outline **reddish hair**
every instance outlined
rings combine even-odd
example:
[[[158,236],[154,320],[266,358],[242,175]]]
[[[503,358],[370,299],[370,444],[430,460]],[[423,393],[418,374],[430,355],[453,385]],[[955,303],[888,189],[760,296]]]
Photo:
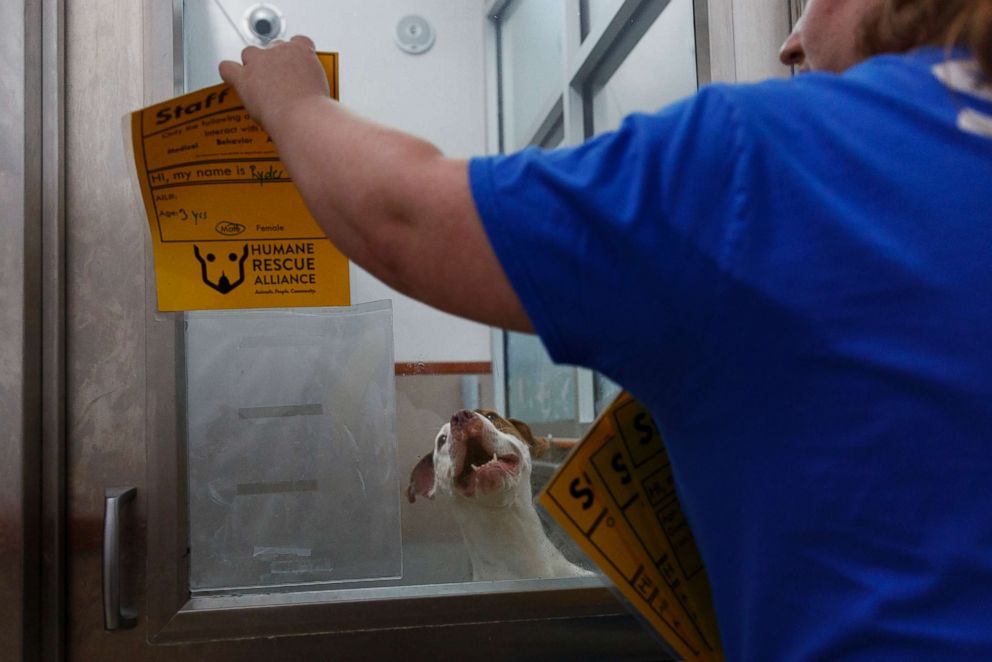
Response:
[[[920,46],[934,45],[948,47],[963,46],[971,50],[988,79],[992,81],[992,0],[883,0],[882,4],[868,22],[862,37],[862,47],[867,55],[872,55],[890,52],[904,52]]]

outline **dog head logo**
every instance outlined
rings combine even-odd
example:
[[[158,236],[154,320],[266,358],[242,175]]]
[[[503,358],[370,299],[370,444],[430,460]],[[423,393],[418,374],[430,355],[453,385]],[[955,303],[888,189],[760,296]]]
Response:
[[[194,245],[194,254],[201,267],[201,274],[203,282],[213,289],[224,295],[235,289],[243,283],[245,278],[245,265],[248,255],[248,247],[246,243],[241,255],[231,252],[226,254],[211,252],[201,253],[199,247]],[[233,283],[228,275],[229,270],[232,276],[237,272],[237,279]]]

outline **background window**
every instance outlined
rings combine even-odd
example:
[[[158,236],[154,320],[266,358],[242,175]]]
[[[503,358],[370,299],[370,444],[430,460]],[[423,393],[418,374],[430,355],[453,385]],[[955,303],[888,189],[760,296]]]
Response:
[[[596,35],[608,25],[610,21],[623,4],[624,0],[582,0],[581,6],[582,18],[582,37],[583,41],[590,35]]]
[[[504,144],[510,151],[522,148],[529,144],[562,92],[564,73],[562,42],[563,37],[562,4],[547,0],[519,0],[510,4],[500,25],[502,90],[504,114]]]
[[[493,17],[499,27],[499,95],[502,101],[501,143],[509,153],[531,144],[546,147],[574,144],[593,134],[614,129],[631,112],[653,112],[697,90],[694,7],[692,0],[650,1],[625,7],[625,0],[581,0],[577,43],[563,42],[564,22],[571,19],[562,3],[549,0],[515,0],[503,7],[503,17]],[[542,434],[580,438],[591,422],[618,395],[620,387],[603,376],[568,366],[555,366],[536,337],[511,333],[505,335],[505,392],[508,414],[526,421]],[[582,93],[573,97],[580,106],[567,114],[562,111],[569,84]],[[631,17],[620,25],[609,27],[622,8]],[[566,82],[561,73],[567,68],[573,79]],[[597,40],[595,47],[582,42]]]
[[[593,86],[591,90],[593,133],[599,133],[617,128],[625,116],[633,112],[654,112],[695,92],[697,88],[693,7],[692,0],[672,0],[605,84]]]

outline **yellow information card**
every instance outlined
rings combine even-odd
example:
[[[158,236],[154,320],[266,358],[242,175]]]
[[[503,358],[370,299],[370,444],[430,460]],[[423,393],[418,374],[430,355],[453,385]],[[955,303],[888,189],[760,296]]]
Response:
[[[723,659],[708,581],[692,535],[678,501],[665,446],[649,412],[629,394],[623,392],[595,423],[538,497],[540,503],[607,575],[647,622],[686,660],[715,661]]]
[[[129,130],[136,172],[150,227],[157,280],[158,309],[168,311],[351,305],[348,260],[332,245],[310,213],[281,162],[271,139],[248,115],[233,88],[221,84],[131,113]],[[320,53],[334,99],[338,99],[338,54]]]

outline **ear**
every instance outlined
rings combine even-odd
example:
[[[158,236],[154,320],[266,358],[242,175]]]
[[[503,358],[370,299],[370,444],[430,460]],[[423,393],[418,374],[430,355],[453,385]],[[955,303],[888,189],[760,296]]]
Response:
[[[429,453],[419,461],[412,471],[409,485],[407,489],[407,497],[410,503],[414,503],[417,495],[424,496],[430,499],[434,499],[435,489],[435,475],[433,457],[433,453]]]
[[[550,442],[545,438],[535,438],[529,426],[525,423],[517,419],[510,418],[509,421],[519,432],[530,448],[531,458],[538,458],[544,455],[548,450],[550,446]]]

